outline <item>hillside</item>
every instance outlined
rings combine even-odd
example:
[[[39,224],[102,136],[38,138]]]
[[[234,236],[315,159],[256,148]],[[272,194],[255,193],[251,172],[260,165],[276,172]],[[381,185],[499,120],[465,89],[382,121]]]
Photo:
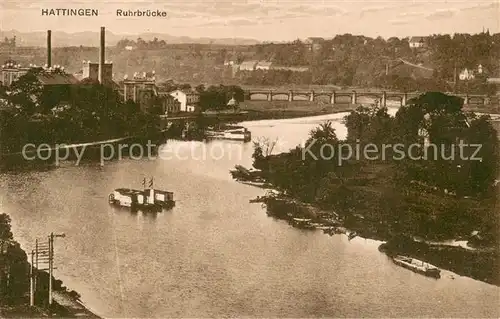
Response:
[[[272,43],[249,45],[238,45],[187,43],[171,44],[151,33],[153,40],[127,38],[119,40],[116,46],[107,46],[106,57],[114,63],[114,74],[117,81],[121,80],[125,74],[131,75],[135,72],[147,72],[155,70],[158,81],[174,80],[178,82],[196,84],[233,84],[270,87],[297,85],[334,85],[344,87],[372,87],[412,91],[416,90],[449,91],[453,89],[454,76],[466,68],[476,73],[480,64],[484,72],[471,81],[457,81],[456,89],[460,92],[486,93],[491,94],[496,91],[496,86],[486,84],[486,78],[498,76],[500,68],[500,34],[481,33],[472,35],[435,35],[427,37],[426,46],[416,49],[409,48],[409,39],[391,38],[387,40],[347,34],[337,36],[330,40],[323,40],[317,47],[298,40],[288,43]],[[71,72],[79,72],[83,60],[97,61],[98,50],[95,46],[53,47],[53,63],[63,65]],[[46,53],[44,48],[19,48],[15,53],[0,52],[0,60],[12,58],[24,65],[32,63],[44,64]],[[241,63],[251,61],[267,61],[268,69],[240,69]],[[83,38],[93,33],[81,33]],[[108,43],[114,40],[108,36]]]
[[[121,39],[134,39],[141,38],[145,40],[150,40],[156,38],[166,41],[168,43],[194,43],[207,44],[238,45],[253,45],[260,42],[254,39],[234,38],[194,38],[182,36],[178,37],[163,33],[143,33],[131,35],[129,34],[122,34],[106,31],[106,44],[109,46],[115,46]],[[98,45],[99,37],[99,28],[94,32],[86,32],[70,33],[54,30],[52,34],[53,47],[72,46],[94,46]],[[18,46],[24,46],[33,47],[46,45],[46,31],[24,33],[14,30],[0,30],[0,40],[6,37],[10,38],[15,36],[17,40]]]

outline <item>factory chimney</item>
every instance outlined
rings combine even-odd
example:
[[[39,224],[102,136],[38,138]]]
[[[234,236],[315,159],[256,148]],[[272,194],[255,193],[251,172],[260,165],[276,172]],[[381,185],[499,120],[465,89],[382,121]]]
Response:
[[[51,30],[47,30],[47,62],[47,67],[51,67]]]
[[[100,43],[99,60],[98,79],[99,83],[103,84],[104,74],[105,53],[105,27],[101,27],[100,36]]]

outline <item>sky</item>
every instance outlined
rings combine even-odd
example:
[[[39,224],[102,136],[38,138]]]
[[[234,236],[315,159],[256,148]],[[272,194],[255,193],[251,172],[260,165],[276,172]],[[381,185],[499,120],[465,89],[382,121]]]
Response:
[[[393,36],[402,37],[416,35],[423,36],[432,34],[455,33],[477,33],[482,31],[483,27],[493,33],[500,32],[500,0],[395,0],[391,1],[359,0],[212,0],[151,0],[147,1],[135,0],[108,1],[72,0],[0,0],[0,30],[17,30],[22,32],[52,30],[71,32],[96,31],[101,26],[114,33],[123,34],[135,34],[147,32],[163,33],[178,36],[222,38],[248,38],[264,41],[285,41],[316,36],[330,38],[338,34],[350,33],[374,37],[381,36],[385,38]],[[42,8],[48,9],[65,8],[87,8],[99,10],[99,17],[67,17],[41,16]],[[116,17],[116,9],[130,10],[161,10],[167,12],[167,18],[143,17]]]

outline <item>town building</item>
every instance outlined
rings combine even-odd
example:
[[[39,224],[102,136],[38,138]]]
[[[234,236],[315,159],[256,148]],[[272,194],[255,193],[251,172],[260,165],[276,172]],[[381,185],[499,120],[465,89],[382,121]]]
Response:
[[[309,67],[303,66],[278,66],[273,64],[270,68],[272,70],[290,71],[295,72],[305,72],[309,71]]]
[[[304,43],[308,48],[310,51],[315,52],[320,51],[325,41],[325,39],[320,37],[308,37],[304,42]]]
[[[426,46],[426,37],[420,36],[414,36],[410,38],[409,43],[410,48],[422,48]]]
[[[82,80],[87,79],[91,80],[91,81],[95,82],[99,81],[99,62],[83,61],[82,76],[81,74]],[[103,84],[111,84],[113,81],[113,66],[112,62],[105,61],[103,65]]]
[[[256,70],[270,70],[272,63],[272,62],[259,61],[256,66]]]
[[[250,61],[245,61],[240,64],[239,70],[242,71],[253,71],[255,70],[258,63],[258,61],[253,61],[254,60]]]
[[[194,112],[197,105],[199,103],[200,97],[198,93],[188,90],[176,90],[172,92],[170,92],[170,95],[174,97],[176,100],[180,102],[180,111],[185,112]]]
[[[1,66],[1,71],[0,82],[1,82],[3,86],[9,86],[18,79],[29,71],[29,68],[23,67],[19,64],[13,61],[7,61],[6,63]]]
[[[126,101],[131,101],[135,102],[139,104],[143,110],[147,107],[150,99],[157,94],[155,80],[154,76],[147,73],[143,73],[141,77],[136,72],[131,80],[126,76],[124,77],[123,86],[123,99]]]
[[[63,67],[56,65],[53,67],[39,67],[35,65],[31,65],[28,67],[23,67],[13,61],[10,61],[1,66],[1,81],[3,86],[10,86],[22,76],[29,72],[32,69],[37,69],[41,71],[36,73],[37,80],[44,86],[63,85],[73,85],[78,83],[78,80],[72,75],[65,72]]]
[[[181,103],[174,97],[168,92],[160,92],[159,91],[158,96],[161,102],[162,112],[164,114],[176,113],[180,112],[181,108]]]

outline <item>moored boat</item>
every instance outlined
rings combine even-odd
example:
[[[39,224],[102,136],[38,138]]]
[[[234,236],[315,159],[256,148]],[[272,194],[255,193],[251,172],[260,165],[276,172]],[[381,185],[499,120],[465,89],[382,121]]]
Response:
[[[303,229],[315,229],[315,226],[311,224],[311,219],[303,218],[292,218],[290,221],[291,224],[295,227]]]
[[[251,141],[251,132],[247,128],[240,126],[228,126],[218,129],[207,130],[206,133],[207,138],[212,139],[218,139],[231,140],[247,142]]]
[[[392,258],[393,262],[398,265],[429,277],[432,277],[437,279],[440,278],[440,269],[422,261],[410,257],[404,256],[399,255]]]
[[[176,205],[173,196],[173,192],[165,191],[153,188],[153,180],[152,178],[149,184],[149,188],[144,188],[144,190],[140,190],[127,188],[117,188],[109,195],[108,200],[111,205],[130,208],[133,210],[153,211],[158,212],[164,209],[171,209]],[[143,185],[145,186],[145,181],[143,181]]]

